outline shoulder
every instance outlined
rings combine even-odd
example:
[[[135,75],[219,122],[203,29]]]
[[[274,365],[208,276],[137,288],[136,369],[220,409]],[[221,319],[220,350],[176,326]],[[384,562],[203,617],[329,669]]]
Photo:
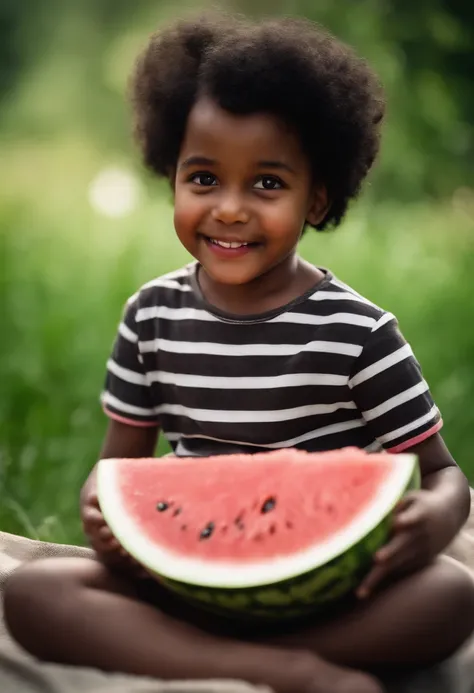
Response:
[[[195,270],[195,263],[193,262],[178,269],[155,278],[145,283],[128,299],[126,304],[127,310],[136,314],[143,310],[157,306],[180,307],[185,301],[188,306],[190,298],[194,295],[194,291],[192,280]]]
[[[308,301],[312,311],[330,316],[337,316],[338,321],[359,326],[365,329],[367,337],[374,331],[387,324],[397,325],[397,320],[394,315],[364,296],[349,285],[339,279],[328,270],[325,270],[326,277],[316,291],[309,296]]]

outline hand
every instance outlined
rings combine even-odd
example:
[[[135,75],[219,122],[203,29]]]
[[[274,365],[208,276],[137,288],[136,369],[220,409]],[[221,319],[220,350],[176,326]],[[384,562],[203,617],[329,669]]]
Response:
[[[83,528],[91,546],[99,555],[104,562],[110,565],[117,566],[140,577],[148,576],[143,568],[123,549],[118,541],[112,533],[105,520],[101,511],[97,495],[95,492],[90,494],[81,506],[81,513]]]
[[[381,582],[392,576],[398,576],[416,571],[427,565],[443,549],[443,519],[440,515],[436,494],[428,490],[419,490],[407,494],[396,507],[390,541],[378,551],[373,558],[375,564],[370,572],[362,582],[356,593],[359,598],[364,599],[371,595]]]

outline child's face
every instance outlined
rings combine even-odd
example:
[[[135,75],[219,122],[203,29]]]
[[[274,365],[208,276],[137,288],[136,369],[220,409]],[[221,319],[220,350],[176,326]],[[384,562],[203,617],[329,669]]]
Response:
[[[274,116],[260,113],[238,117],[222,109],[210,99],[201,99],[196,103],[189,116],[183,143],[178,160],[175,182],[175,226],[178,237],[184,246],[202,265],[211,279],[220,284],[245,284],[285,263],[294,253],[306,220],[317,224],[325,215],[327,204],[326,191],[313,183],[310,165],[295,134]]]

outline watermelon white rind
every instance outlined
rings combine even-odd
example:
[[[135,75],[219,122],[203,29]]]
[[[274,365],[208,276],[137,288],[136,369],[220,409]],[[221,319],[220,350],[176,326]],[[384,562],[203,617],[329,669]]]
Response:
[[[314,546],[288,556],[244,563],[227,560],[212,561],[181,555],[151,541],[140,529],[127,511],[119,486],[119,460],[109,459],[101,460],[98,466],[97,482],[100,505],[106,521],[123,547],[152,574],[187,599],[209,609],[239,616],[270,617],[293,617],[324,607],[339,600],[353,590],[370,567],[374,553],[387,541],[393,509],[408,489],[418,487],[420,482],[417,456],[409,454],[390,456],[390,470],[371,501],[340,531]]]

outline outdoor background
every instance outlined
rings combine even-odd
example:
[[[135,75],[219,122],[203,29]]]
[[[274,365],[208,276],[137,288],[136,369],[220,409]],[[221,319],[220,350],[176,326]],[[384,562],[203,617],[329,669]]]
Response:
[[[0,529],[58,541],[81,541],[78,513],[78,492],[98,454],[106,423],[98,402],[105,366],[124,301],[142,283],[188,260],[174,237],[169,191],[142,170],[130,136],[130,122],[125,93],[127,79],[136,54],[149,34],[166,19],[206,4],[151,0],[0,0]],[[332,270],[371,299],[396,314],[423,367],[445,421],[444,436],[455,457],[474,483],[474,3],[466,0],[243,0],[225,3],[227,7],[259,14],[302,14],[322,22],[361,52],[379,71],[387,92],[389,108],[381,159],[364,192],[341,229],[329,234],[307,233],[302,254]]]

